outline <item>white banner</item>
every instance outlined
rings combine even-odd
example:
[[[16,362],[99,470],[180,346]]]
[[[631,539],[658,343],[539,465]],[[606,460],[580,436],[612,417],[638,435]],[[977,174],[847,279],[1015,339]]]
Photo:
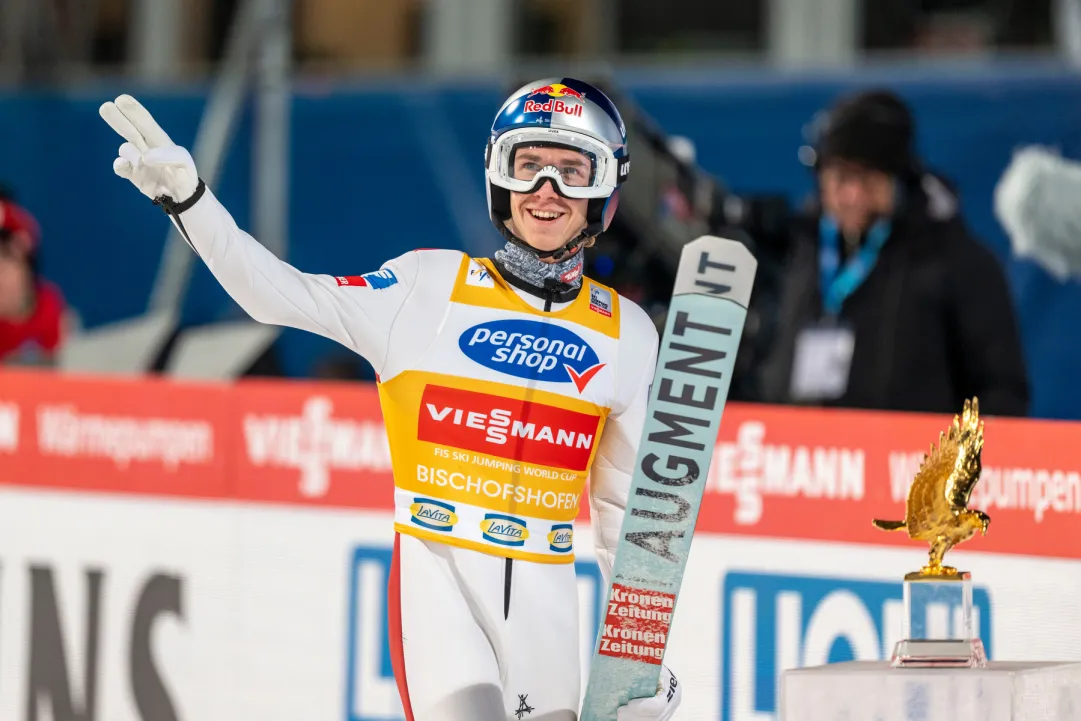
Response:
[[[385,618],[386,582],[393,538],[390,512],[373,512],[1,488],[0,493],[0,721],[244,721],[387,721],[403,718],[389,660]],[[900,632],[901,576],[923,563],[923,549],[772,540],[699,534],[693,544],[666,661],[685,687],[680,720],[773,721],[777,675],[784,668],[843,660],[886,658]],[[1081,569],[1075,561],[964,553],[951,554],[951,561],[973,573],[979,625],[992,660],[1063,660],[1081,657],[1081,627],[1070,621],[1081,613]],[[577,534],[582,612],[582,659],[588,660],[597,628],[600,588],[587,528]]]

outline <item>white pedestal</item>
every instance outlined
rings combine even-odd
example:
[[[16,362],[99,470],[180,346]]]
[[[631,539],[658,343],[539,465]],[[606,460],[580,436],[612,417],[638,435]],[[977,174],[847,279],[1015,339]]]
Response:
[[[1081,663],[1045,662],[989,662],[984,669],[894,669],[886,662],[847,662],[783,672],[781,681],[779,721],[1081,721]]]

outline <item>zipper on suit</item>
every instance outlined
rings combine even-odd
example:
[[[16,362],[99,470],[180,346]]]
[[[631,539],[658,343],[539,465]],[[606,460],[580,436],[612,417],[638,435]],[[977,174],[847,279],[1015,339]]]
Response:
[[[505,621],[509,616],[513,564],[513,559],[507,557],[505,568],[504,599],[504,615]],[[554,288],[550,287],[545,289],[544,297],[545,303],[544,308],[544,312],[550,312],[555,292]]]

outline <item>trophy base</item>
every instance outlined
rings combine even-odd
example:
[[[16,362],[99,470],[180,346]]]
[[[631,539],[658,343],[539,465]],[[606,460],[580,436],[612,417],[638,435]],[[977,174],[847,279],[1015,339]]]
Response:
[[[984,647],[980,639],[947,640],[904,640],[897,642],[889,665],[895,668],[985,668],[987,663]]]
[[[784,670],[777,688],[778,721],[1079,721],[1081,717],[1081,663],[988,661],[985,668],[919,669],[894,669],[887,661],[851,661]]]

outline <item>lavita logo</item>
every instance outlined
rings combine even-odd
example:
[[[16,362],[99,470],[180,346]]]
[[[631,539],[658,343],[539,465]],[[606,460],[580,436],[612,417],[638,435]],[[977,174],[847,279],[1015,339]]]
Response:
[[[426,498],[416,497],[410,507],[411,521],[415,524],[430,530],[443,531],[451,531],[458,520],[454,506],[445,502]]]
[[[388,577],[392,559],[392,550],[386,546],[362,546],[355,548],[351,557],[348,612],[348,632],[346,654],[346,670],[347,688],[344,721],[404,721],[404,714],[393,674],[389,649],[386,607]],[[578,584],[580,641],[581,693],[585,691],[591,659],[594,651],[606,589],[597,564],[592,561],[575,561]]]
[[[554,524],[547,537],[549,544],[550,550],[557,553],[569,553],[573,548],[573,524]]]
[[[904,609],[902,583],[823,577],[734,572],[726,575],[723,584],[722,652],[721,721],[775,721],[780,674],[787,669],[856,660],[887,660],[901,636]],[[984,643],[988,658],[992,657],[991,608],[987,589],[973,588],[973,625]],[[949,633],[960,624],[960,607],[928,607],[927,618],[931,632]]]
[[[500,514],[488,513],[480,524],[483,538],[491,542],[502,545],[519,547],[524,545],[525,540],[530,537],[526,522],[510,516]]]

